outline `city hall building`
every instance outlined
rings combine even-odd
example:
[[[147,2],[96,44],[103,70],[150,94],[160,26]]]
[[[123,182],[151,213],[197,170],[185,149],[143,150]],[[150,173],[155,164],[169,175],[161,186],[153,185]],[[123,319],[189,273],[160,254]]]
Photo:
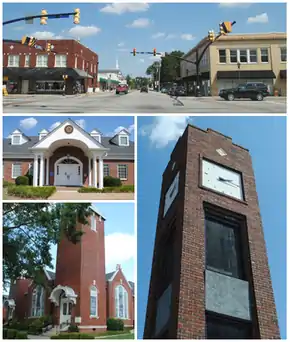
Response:
[[[20,41],[3,40],[3,79],[9,93],[36,94],[59,94],[64,92],[64,85],[66,94],[73,94],[75,89],[79,89],[79,92],[90,92],[98,90],[98,69],[99,59],[97,54],[76,40],[72,39],[61,39],[57,40],[51,39],[46,40],[37,40],[37,45],[43,49],[22,45]],[[53,47],[51,52],[45,52],[46,43],[50,43]],[[66,80],[63,76],[67,76]]]
[[[67,119],[53,130],[49,132],[45,129],[41,130],[38,136],[27,136],[19,129],[14,130],[3,142],[3,176],[5,181],[14,182],[18,176],[33,175],[33,185],[36,186],[91,186],[101,188],[104,186],[104,177],[111,176],[120,179],[124,185],[134,185],[134,142],[130,141],[130,134],[127,130],[123,129],[115,135],[111,137],[104,137],[102,133],[97,129],[87,132],[78,125],[72,119]]]
[[[200,63],[201,91],[203,95],[210,95],[215,96],[219,94],[219,90],[225,88],[232,88],[242,83],[249,82],[262,82],[267,85],[271,94],[276,90],[281,96],[286,96],[287,72],[287,37],[286,33],[260,33],[256,34],[231,34],[218,38],[206,51]],[[194,93],[196,85],[196,65],[181,60],[181,76],[179,81],[185,86],[189,94]],[[209,42],[206,36],[196,46],[182,57],[192,61],[196,61],[196,56],[201,54],[204,49]]]
[[[67,331],[71,324],[78,325],[80,331],[95,332],[101,332],[107,330],[107,318],[118,318],[124,321],[124,327],[134,327],[134,283],[126,279],[119,264],[115,271],[105,274],[105,245],[104,234],[105,218],[94,208],[88,225],[78,224],[77,229],[84,231],[81,241],[75,244],[63,237],[57,246],[56,271],[52,272],[44,269],[43,274],[44,283],[40,285],[35,283],[33,279],[19,278],[11,284],[9,296],[4,299],[4,323],[12,319],[22,321],[27,318],[34,318],[46,316],[51,316],[54,326],[61,331]]]
[[[205,130],[189,125],[176,144],[163,176],[154,250],[144,335],[145,339],[280,339],[276,310],[266,249],[251,157],[248,150],[234,143],[231,138],[211,129]]]

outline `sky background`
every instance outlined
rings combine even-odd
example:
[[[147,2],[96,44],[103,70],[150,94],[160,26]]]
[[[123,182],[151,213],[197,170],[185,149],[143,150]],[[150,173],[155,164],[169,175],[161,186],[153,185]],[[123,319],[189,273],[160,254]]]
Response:
[[[107,3],[42,3],[26,3],[4,3],[3,8],[3,21],[9,20],[24,16],[40,14],[42,9],[46,9],[49,14],[73,11],[76,7],[80,8],[81,13],[80,25],[74,25],[72,17],[65,19],[49,19],[47,25],[40,25],[40,19],[35,19],[32,25],[21,22],[8,25],[3,27],[3,38],[8,39],[21,39],[23,35],[31,35],[40,38],[48,39],[55,38],[78,38],[81,42],[99,55],[99,69],[115,68],[117,57],[121,71],[126,75],[130,74],[134,76],[144,76],[147,68],[153,61],[154,57],[147,55],[132,56],[131,51],[135,48],[139,51],[153,51],[154,47],[159,52],[170,52],[174,50],[179,50],[186,52],[194,46],[212,29],[218,30],[219,21],[237,21],[233,33],[286,32],[286,4],[278,3],[180,3],[117,3],[113,4]]]
[[[50,131],[68,118],[69,117],[55,116],[37,116],[33,117],[25,116],[12,116],[14,117],[3,116],[3,135],[6,139],[10,133],[17,129],[19,129],[28,136],[37,136],[39,132],[43,129]],[[84,116],[86,117],[73,116],[71,119],[73,120],[85,130],[90,133],[94,128],[100,130],[103,135],[112,137],[122,129],[125,128],[130,132],[130,140],[134,142],[134,117],[128,116]]]
[[[231,137],[233,142],[249,149],[252,158],[262,219],[276,304],[277,308],[281,337],[286,339],[286,117],[228,117],[212,117],[160,116],[158,117],[138,117],[138,247],[138,338],[142,338],[147,304],[148,290],[151,272],[152,259],[161,187],[162,175],[167,164],[170,159],[170,155],[179,137],[183,132],[188,122],[203,129],[211,128]]]

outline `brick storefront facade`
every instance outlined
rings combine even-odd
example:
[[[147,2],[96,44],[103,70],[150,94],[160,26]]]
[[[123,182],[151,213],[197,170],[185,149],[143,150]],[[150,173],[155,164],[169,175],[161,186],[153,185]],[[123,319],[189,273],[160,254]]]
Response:
[[[218,212],[223,217],[231,217],[241,223],[242,251],[242,261],[245,272],[245,279],[249,285],[249,309],[251,320],[243,321],[249,331],[250,338],[263,339],[276,339],[280,338],[276,311],[258,201],[251,158],[248,150],[233,143],[231,138],[209,129],[205,131],[196,127],[188,126],[182,137],[178,141],[171,155],[171,159],[164,172],[162,186],[155,242],[151,277],[145,326],[144,338],[197,339],[205,339],[207,335],[207,328],[206,319],[208,312],[208,298],[205,291],[212,291],[207,286],[207,278],[205,222],[209,211]],[[244,200],[239,200],[206,188],[202,184],[202,162],[203,158],[230,169],[236,170],[241,173],[244,191]],[[172,290],[169,303],[164,304],[163,311],[169,305],[168,321],[164,325],[161,335],[156,336],[156,327],[158,299],[170,285]],[[165,194],[176,175],[179,170],[179,182],[178,193],[166,215],[163,217]],[[165,242],[171,234],[173,238],[171,249],[171,259],[165,257]],[[166,275],[160,278],[160,264],[164,269],[170,260],[172,264]],[[217,149],[221,149],[227,153],[222,156],[217,153]],[[217,311],[212,312],[216,317],[221,313]],[[224,305],[237,305],[228,301]],[[224,314],[223,318],[232,319]]]

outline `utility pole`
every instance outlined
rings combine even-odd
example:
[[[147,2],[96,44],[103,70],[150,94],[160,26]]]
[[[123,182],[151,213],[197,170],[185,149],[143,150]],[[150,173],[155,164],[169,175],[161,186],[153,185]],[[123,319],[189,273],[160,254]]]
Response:
[[[158,92],[160,92],[160,80],[161,76],[160,78],[161,74],[161,59],[160,61],[158,71]]]

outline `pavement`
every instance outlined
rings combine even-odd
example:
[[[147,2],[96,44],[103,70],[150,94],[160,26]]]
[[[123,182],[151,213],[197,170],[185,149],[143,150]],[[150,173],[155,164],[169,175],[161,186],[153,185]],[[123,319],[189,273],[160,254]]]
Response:
[[[52,196],[47,199],[50,200],[63,200],[61,201],[75,200],[88,201],[99,200],[103,201],[110,200],[134,200],[134,193],[80,193],[76,191],[72,191],[68,190],[64,191],[60,190],[57,190]]]
[[[117,95],[113,92],[101,92],[89,94],[71,95],[66,96],[58,95],[30,95],[22,94],[3,97],[3,113],[28,113],[32,114],[45,113],[66,113],[70,114],[77,113],[119,113],[134,114],[141,113],[146,114],[169,113],[223,113],[227,114],[238,113],[286,113],[286,97],[270,97],[266,98],[262,101],[253,101],[246,99],[229,102],[217,97],[203,97],[199,98],[193,97],[180,97],[176,99],[164,94],[156,92],[142,93],[138,91],[133,91],[128,94]]]

